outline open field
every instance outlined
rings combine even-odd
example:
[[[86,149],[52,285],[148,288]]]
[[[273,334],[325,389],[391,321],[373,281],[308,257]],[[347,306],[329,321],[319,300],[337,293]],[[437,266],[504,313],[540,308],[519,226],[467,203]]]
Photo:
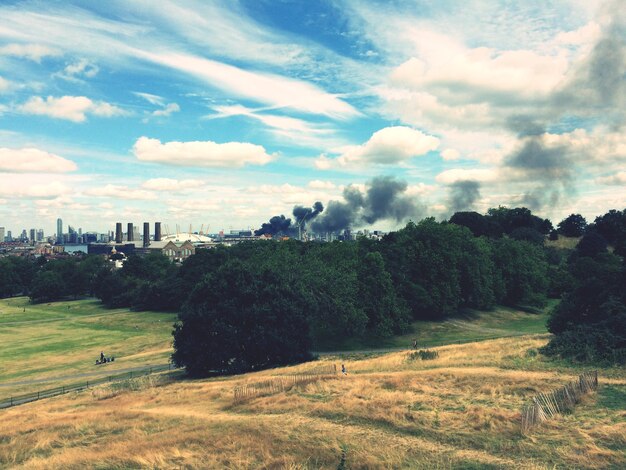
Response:
[[[26,297],[0,300],[0,377],[0,398],[29,391],[34,387],[43,389],[73,383],[78,380],[69,376],[94,373],[104,375],[114,374],[118,370],[142,366],[167,363],[171,350],[171,330],[177,315],[169,313],[147,312],[132,312],[127,309],[106,310],[95,300],[83,300],[34,305],[29,304]],[[102,349],[106,355],[115,357],[116,361],[99,367],[94,364]],[[68,378],[34,385],[27,382],[67,376]]]
[[[0,426],[0,467],[23,468],[292,468],[337,468],[343,458],[346,468],[524,468],[528,469],[579,468],[624,468],[626,464],[626,380],[621,369],[600,369],[600,389],[577,406],[573,413],[554,419],[525,438],[519,432],[520,408],[533,394],[563,385],[582,370],[575,367],[564,368],[535,354],[546,338],[540,335],[493,340],[477,343],[439,347],[437,360],[407,361],[407,351],[345,361],[349,376],[326,379],[233,405],[233,388],[237,385],[306,370],[337,360],[329,356],[315,363],[228,378],[187,381],[147,378],[41,401],[3,411]]]

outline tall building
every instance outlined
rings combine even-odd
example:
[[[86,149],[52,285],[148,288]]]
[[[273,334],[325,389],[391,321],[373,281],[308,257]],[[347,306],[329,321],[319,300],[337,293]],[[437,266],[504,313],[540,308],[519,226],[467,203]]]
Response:
[[[36,233],[36,241],[38,242],[42,242],[44,239],[44,233],[43,229],[38,229]]]
[[[0,243],[5,241],[5,227],[0,227]]]
[[[59,218],[57,220],[57,244],[63,244],[63,225],[62,220],[63,219]]]
[[[33,228],[31,228],[29,232],[29,238],[31,243],[34,243],[36,240],[36,230]]]

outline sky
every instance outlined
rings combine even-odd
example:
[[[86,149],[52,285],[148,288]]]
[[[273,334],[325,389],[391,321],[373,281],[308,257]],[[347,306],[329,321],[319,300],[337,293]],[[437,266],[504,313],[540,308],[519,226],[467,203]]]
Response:
[[[626,208],[626,8],[618,1],[567,0],[559,1],[331,1],[249,0],[235,1],[0,1],[0,225],[19,234],[22,229],[43,228],[49,236],[56,231],[56,218],[84,231],[112,231],[116,222],[155,222],[207,231],[256,228],[276,214],[290,215],[295,204],[309,207],[318,201],[338,208],[356,195],[373,203],[362,212],[393,201],[410,201],[353,218],[353,227],[389,230],[430,215],[443,220],[459,209],[484,212],[492,206],[526,207],[556,223],[573,212],[591,219],[609,210]]]

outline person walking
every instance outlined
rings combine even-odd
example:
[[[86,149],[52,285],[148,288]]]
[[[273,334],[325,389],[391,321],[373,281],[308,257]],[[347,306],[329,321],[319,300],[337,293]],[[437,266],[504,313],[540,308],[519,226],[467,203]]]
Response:
[[[341,366],[342,375],[347,375],[347,371],[345,366],[343,363]]]
[[[103,363],[105,359],[105,357],[103,351],[101,351],[100,355],[100,359],[101,363]]]

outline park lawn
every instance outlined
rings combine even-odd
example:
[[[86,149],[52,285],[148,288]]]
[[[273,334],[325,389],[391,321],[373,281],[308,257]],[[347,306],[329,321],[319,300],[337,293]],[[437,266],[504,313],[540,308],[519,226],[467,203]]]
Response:
[[[502,306],[498,306],[489,311],[482,311],[471,309],[467,309],[455,316],[441,321],[416,321],[411,324],[411,331],[406,334],[385,338],[375,337],[353,338],[334,340],[326,342],[317,346],[316,350],[320,352],[331,351],[356,351],[377,348],[410,348],[416,338],[419,348],[443,345],[453,343],[462,343],[492,338],[547,333],[546,323],[551,309],[557,301],[552,300],[538,313],[530,313],[525,309],[518,309]]]
[[[4,410],[0,424],[0,467],[41,469],[54,468],[149,468],[382,469],[386,468],[429,469],[441,468],[486,469],[626,468],[626,380],[621,369],[599,368],[599,391],[590,394],[569,413],[552,419],[525,436],[520,433],[520,410],[535,394],[556,389],[589,368],[572,364],[568,370],[535,352],[548,340],[541,334],[437,347],[438,358],[430,360],[411,360],[409,350],[344,360],[349,375],[322,378],[290,389],[234,403],[233,388],[245,383],[272,380],[331,364],[340,365],[338,357],[326,356],[315,362],[236,376],[197,380],[171,380],[149,377],[95,388]]]
[[[29,304],[26,297],[0,300],[0,365],[0,399],[14,394],[49,388],[85,380],[70,378],[35,384],[10,384],[16,382],[56,378],[86,373],[96,373],[100,375],[110,375],[121,369],[167,363],[172,351],[172,326],[176,319],[176,314],[157,312],[133,312],[127,309],[106,309],[93,299],[34,305]],[[115,356],[115,362],[95,367],[95,361],[99,356],[102,350],[107,356]]]

